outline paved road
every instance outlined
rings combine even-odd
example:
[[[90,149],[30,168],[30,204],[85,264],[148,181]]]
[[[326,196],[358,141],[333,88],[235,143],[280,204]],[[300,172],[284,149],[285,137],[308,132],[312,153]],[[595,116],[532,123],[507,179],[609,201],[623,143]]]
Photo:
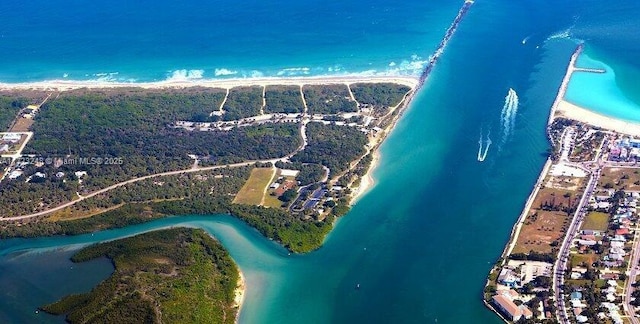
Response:
[[[603,165],[601,161],[601,150],[595,158],[595,160],[589,163],[597,165],[594,169],[589,169],[586,165],[579,163],[564,162],[565,164],[574,166],[583,169],[591,174],[584,193],[581,198],[569,227],[560,247],[556,261],[554,265],[553,278],[553,286],[554,294],[557,304],[557,311],[556,315],[557,319],[560,323],[570,323],[568,317],[566,306],[564,302],[564,294],[560,287],[564,285],[564,275],[568,267],[569,254],[572,241],[578,233],[587,212],[586,204],[588,203],[589,198],[593,193],[600,177]],[[571,141],[566,140],[564,146],[569,146]]]
[[[41,216],[55,212],[71,206],[81,201],[123,186],[129,184],[152,178],[158,177],[213,170],[229,167],[237,167],[246,166],[260,162],[261,163],[275,163],[279,161],[287,161],[296,154],[304,149],[308,145],[308,141],[306,133],[306,125],[310,120],[307,118],[303,118],[300,128],[301,145],[291,153],[283,157],[266,160],[255,160],[232,164],[221,165],[206,167],[197,167],[196,163],[190,169],[179,170],[153,174],[136,178],[121,182],[99,190],[95,191],[84,196],[80,196],[76,199],[49,209],[30,214],[18,216],[0,218],[0,221],[11,221],[22,220]],[[305,116],[306,114],[306,103],[305,105]]]
[[[66,203],[40,212],[25,215],[10,217],[0,218],[0,221],[12,221],[21,220],[41,216],[58,211],[71,206],[81,201],[126,185],[148,179],[162,176],[166,176],[205,171],[214,170],[229,167],[237,167],[250,165],[259,161],[248,161],[240,163],[198,168],[192,168],[181,170],[153,174],[124,181],[79,197],[78,199]],[[267,161],[260,161],[261,162],[271,162],[273,163],[279,159]]]
[[[568,263],[571,243],[577,234],[584,219],[586,214],[586,205],[596,186],[600,175],[601,169],[597,169],[590,178],[586,189],[578,205],[576,212],[568,229],[565,237],[560,248],[560,250],[554,266],[554,272],[553,287],[556,300],[558,304],[558,320],[562,323],[569,323],[566,308],[564,304],[564,293],[562,292],[560,287],[564,284],[564,273],[566,272]]]
[[[639,273],[638,268],[638,261],[640,257],[639,241],[637,235],[635,236],[633,247],[633,253],[629,262],[629,270],[627,279],[627,283],[625,289],[625,295],[623,301],[623,307],[625,311],[629,316],[631,323],[635,324],[639,324],[640,322],[633,312],[634,306],[630,304],[631,300],[631,295],[635,288],[631,285],[636,282]]]

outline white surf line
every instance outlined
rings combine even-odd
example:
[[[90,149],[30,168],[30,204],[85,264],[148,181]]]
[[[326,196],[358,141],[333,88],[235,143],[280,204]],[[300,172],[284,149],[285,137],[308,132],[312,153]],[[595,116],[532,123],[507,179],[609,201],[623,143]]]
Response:
[[[263,85],[263,90],[262,95],[263,103],[261,108],[260,109],[260,115],[265,115],[264,109],[266,106],[266,85]]]

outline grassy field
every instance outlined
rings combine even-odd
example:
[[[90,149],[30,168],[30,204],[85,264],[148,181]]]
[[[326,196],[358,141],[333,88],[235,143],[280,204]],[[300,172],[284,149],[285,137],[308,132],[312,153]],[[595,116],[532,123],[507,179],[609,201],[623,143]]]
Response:
[[[273,208],[280,208],[283,203],[283,202],[279,200],[276,196],[273,196],[269,194],[265,194],[264,198],[265,197],[263,206]]]
[[[541,207],[541,205],[546,204],[565,207],[574,206],[578,204],[581,193],[576,191],[560,189],[552,188],[545,187],[539,191],[532,205],[532,209],[537,209]]]
[[[270,183],[276,169],[268,168],[256,168],[253,169],[249,178],[245,184],[237,194],[233,202],[237,204],[256,205],[261,205],[265,193],[265,189]]]
[[[605,188],[610,187],[617,190],[621,189],[632,190],[640,190],[640,169],[636,168],[617,168],[604,168],[599,183],[599,187],[603,187]]]
[[[605,213],[597,212],[590,212],[585,219],[581,229],[603,231],[607,230],[608,226],[609,219],[609,215]]]
[[[599,256],[595,254],[591,253],[592,254],[572,254],[570,258],[570,261],[571,267],[582,266],[587,267],[585,266],[590,266],[596,261],[599,259]]]
[[[562,238],[569,220],[566,213],[551,211],[532,210],[521,230],[514,248],[513,253],[528,253],[531,251],[542,253],[547,253],[552,252],[551,242],[558,241]]]

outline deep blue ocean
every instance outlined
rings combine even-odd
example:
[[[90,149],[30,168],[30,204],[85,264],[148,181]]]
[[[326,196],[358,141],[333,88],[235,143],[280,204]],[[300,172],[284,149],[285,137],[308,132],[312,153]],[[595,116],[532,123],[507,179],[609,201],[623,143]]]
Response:
[[[567,98],[596,111],[627,119],[637,116],[640,45],[636,21],[640,13],[640,2],[628,0],[616,1],[615,6],[604,1],[506,0],[478,0],[469,11],[424,87],[381,148],[382,159],[374,175],[377,185],[339,222],[320,250],[306,255],[288,256],[286,252],[237,220],[224,216],[176,217],[138,226],[77,237],[0,241],[0,322],[58,322],[62,319],[34,313],[36,307],[73,291],[85,291],[105,277],[110,269],[103,260],[81,266],[66,261],[70,251],[86,244],[168,226],[183,225],[203,227],[223,242],[247,278],[247,297],[239,320],[243,323],[501,323],[499,319],[483,306],[481,293],[488,270],[500,255],[545,160],[549,145],[544,134],[547,118],[570,57],[579,41],[587,46],[580,64],[611,68],[609,73],[576,78],[571,83]],[[417,74],[442,37],[463,2],[438,0],[410,0],[395,2],[377,0],[315,1],[108,1],[36,1],[0,4],[0,82],[18,82],[57,79],[83,79],[158,81],[173,78],[196,78],[357,74]],[[493,140],[483,161],[479,161],[479,137]]]

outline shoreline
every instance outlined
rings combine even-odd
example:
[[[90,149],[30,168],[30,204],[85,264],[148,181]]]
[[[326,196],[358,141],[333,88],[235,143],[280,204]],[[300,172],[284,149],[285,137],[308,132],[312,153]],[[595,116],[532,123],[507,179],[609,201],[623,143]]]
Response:
[[[354,206],[366,193],[375,187],[376,182],[372,175],[377,168],[381,158],[380,147],[395,128],[398,122],[406,110],[408,110],[413,99],[419,90],[423,83],[421,83],[407,92],[401,102],[395,107],[391,113],[393,117],[388,125],[384,129],[380,137],[370,142],[371,148],[367,154],[372,154],[372,159],[366,173],[361,177],[360,181],[361,181],[355,194],[352,194],[349,203],[350,207]]]
[[[582,52],[584,48],[583,44],[579,44],[574,52],[571,57],[567,67],[566,71],[551,108],[548,119],[547,126],[551,125],[555,119],[556,113],[558,106],[563,99],[568,88],[571,77],[576,68],[575,64],[579,56]]]
[[[551,158],[547,158],[547,159],[537,179],[531,192],[526,201],[523,209],[512,230],[510,238],[501,256],[504,265],[505,258],[512,252],[525,220],[529,214],[532,205],[542,185],[544,180],[550,169],[553,164]]]
[[[570,80],[574,72],[584,72],[601,73],[603,72],[577,67],[576,64],[577,60],[584,49],[583,44],[579,44],[572,55],[556,97],[551,108],[547,125],[551,125],[556,118],[565,118],[588,124],[595,127],[636,136],[640,136],[640,122],[629,121],[608,116],[576,104],[572,103],[564,97],[569,86]]]
[[[292,77],[237,78],[235,79],[204,79],[181,81],[170,81],[144,82],[137,83],[131,82],[125,82],[66,80],[55,80],[20,83],[4,83],[0,82],[0,91],[23,90],[41,90],[66,91],[86,88],[87,89],[132,88],[155,89],[198,87],[223,88],[231,88],[235,87],[259,85],[263,86],[270,85],[314,85],[344,83],[350,84],[355,83],[379,83],[386,82],[395,83],[408,86],[412,88],[416,88],[420,82],[418,77],[408,76],[396,76],[392,75],[384,76],[369,76],[365,77],[356,75],[352,76],[345,76]]]
[[[557,118],[564,118],[578,121],[595,127],[635,136],[640,136],[640,123],[618,119],[601,114],[572,103],[564,99],[561,99],[558,104],[555,111],[554,120]]]
[[[352,196],[350,203],[351,206],[355,205],[363,196],[375,187],[376,183],[375,179],[372,174],[376,169],[378,167],[381,155],[377,147],[376,147],[371,154],[372,154],[372,160],[364,176],[361,177],[360,184],[356,192]]]
[[[554,140],[550,132],[551,127],[556,119],[563,118],[576,121],[594,127],[634,136],[640,136],[640,123],[613,118],[576,105],[566,100],[565,95],[574,72],[584,72],[603,73],[603,72],[576,67],[576,62],[584,47],[581,43],[572,54],[564,76],[550,110],[546,127],[547,140],[553,145]],[[551,157],[547,159],[518,218],[512,228],[510,236],[499,258],[491,268],[485,284],[485,288],[491,284],[491,276],[504,265],[508,258],[512,253],[520,234],[523,225],[530,212],[533,202],[537,196],[543,181],[548,174],[553,163]],[[487,301],[483,294],[483,304],[491,311],[496,314],[506,323],[510,323],[493,304]],[[554,275],[562,252],[561,248],[553,265]],[[575,215],[572,219],[572,225],[575,220]],[[589,181],[593,181],[592,174]],[[582,198],[588,193],[584,192]],[[564,240],[569,236],[565,235]]]
[[[244,275],[242,271],[238,268],[239,277],[238,280],[236,289],[234,291],[234,306],[237,310],[234,322],[237,323],[239,322],[239,317],[246,295],[246,283]]]

